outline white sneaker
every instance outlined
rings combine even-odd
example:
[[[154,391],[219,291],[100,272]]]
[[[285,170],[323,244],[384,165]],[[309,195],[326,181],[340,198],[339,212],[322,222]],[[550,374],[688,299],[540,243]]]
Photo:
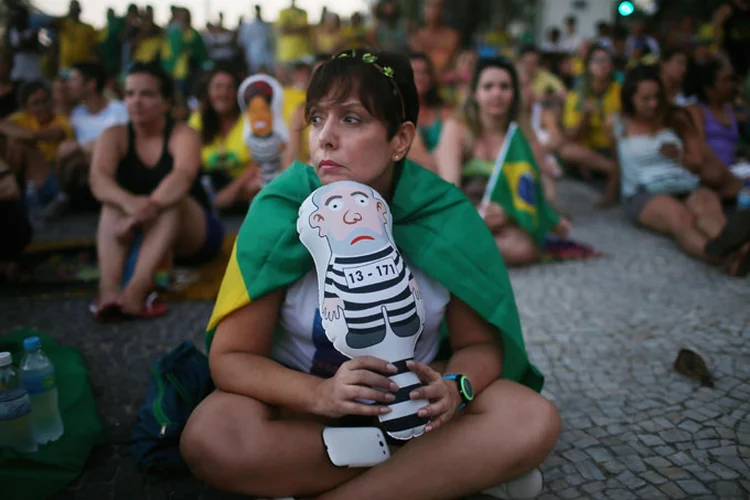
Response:
[[[482,493],[499,499],[508,500],[522,500],[533,499],[542,493],[544,485],[542,473],[537,467],[531,471],[523,475],[513,479],[505,483],[486,489]]]

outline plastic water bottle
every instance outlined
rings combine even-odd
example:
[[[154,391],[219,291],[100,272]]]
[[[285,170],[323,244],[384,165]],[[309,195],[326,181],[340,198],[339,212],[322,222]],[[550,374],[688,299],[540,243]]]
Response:
[[[737,197],[737,209],[743,211],[750,211],[750,178],[745,178],[743,181],[743,188],[739,193]]]
[[[28,453],[37,451],[37,444],[33,434],[30,420],[31,404],[28,394],[17,372],[12,364],[11,354],[3,351],[0,355],[0,448],[9,447],[20,452]]]
[[[26,353],[20,365],[21,377],[31,400],[31,425],[34,437],[39,445],[58,440],[63,434],[63,424],[58,405],[58,396],[53,365],[41,349],[41,340],[37,337],[29,337],[24,340],[24,346]]]
[[[29,181],[26,183],[25,198],[26,206],[30,222],[35,229],[41,228],[44,224],[43,208],[37,192],[35,181]]]

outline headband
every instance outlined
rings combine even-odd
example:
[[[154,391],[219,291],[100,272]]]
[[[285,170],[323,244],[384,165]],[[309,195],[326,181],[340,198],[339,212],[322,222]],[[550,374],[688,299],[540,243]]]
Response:
[[[402,120],[406,122],[406,111],[403,96],[397,83],[393,77],[395,72],[391,66],[382,66],[377,63],[378,57],[369,52],[365,52],[360,59],[364,62],[370,65],[376,69],[392,83],[395,93],[399,99],[401,106],[402,116]],[[332,57],[332,59],[351,59],[356,60],[358,57],[356,49],[354,49],[350,52],[343,52]]]

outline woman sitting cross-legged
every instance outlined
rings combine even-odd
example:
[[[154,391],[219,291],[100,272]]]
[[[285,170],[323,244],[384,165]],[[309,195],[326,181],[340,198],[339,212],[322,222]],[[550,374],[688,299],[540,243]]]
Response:
[[[209,359],[212,377],[217,387],[192,413],[181,439],[182,454],[194,475],[220,489],[253,496],[291,496],[327,499],[454,499],[518,478],[535,478],[533,495],[542,489],[537,468],[555,446],[561,423],[555,406],[537,393],[543,379],[527,359],[513,294],[501,255],[478,213],[460,190],[427,170],[404,159],[415,136],[419,103],[408,58],[395,54],[352,51],[338,55],[317,69],[307,90],[306,115],[310,125],[311,166],[295,162],[263,190],[254,201],[241,230],[209,325],[213,333]],[[408,369],[417,374],[425,385],[416,392],[398,391],[392,376],[396,367],[376,357],[346,358],[333,347],[322,326],[317,272],[296,231],[301,204],[318,187],[345,180],[356,181],[381,194],[391,208],[394,239],[414,277],[425,307],[423,329]],[[335,467],[328,458],[321,436],[324,426],[340,426],[357,419],[359,425],[372,426],[391,410],[389,402],[428,399],[419,416],[432,419],[424,434],[395,447],[390,459],[371,468]],[[333,185],[342,195],[330,196],[320,207],[332,241],[358,244],[360,236],[384,208],[364,193]],[[477,396],[463,408],[466,397],[454,380],[443,378],[442,372],[465,375]],[[442,320],[447,321],[450,354],[441,369],[437,364]]]
[[[484,59],[479,61],[471,82],[471,92],[464,105],[463,119],[451,119],[446,122],[435,155],[439,174],[443,179],[460,186],[482,213],[487,225],[494,236],[498,247],[507,265],[523,265],[535,263],[541,256],[540,248],[546,233],[551,230],[564,237],[570,228],[570,223],[553,212],[543,193],[541,172],[535,166],[538,161],[533,154],[535,142],[534,136],[510,127],[519,117],[521,108],[520,85],[513,65],[505,59]],[[515,157],[511,163],[507,157],[503,160],[502,171],[504,176],[509,176],[509,207],[496,202],[484,203],[484,195],[506,141],[510,142],[515,138],[526,146],[522,157]],[[507,209],[517,207],[517,217]],[[524,224],[532,220],[537,223]]]
[[[123,316],[153,316],[165,313],[165,305],[146,301],[152,287],[152,277],[157,267],[171,255],[186,265],[199,264],[215,256],[220,250],[223,232],[220,222],[212,213],[209,201],[197,178],[200,164],[200,139],[197,133],[186,125],[173,123],[168,117],[173,88],[172,80],[157,66],[137,63],[130,69],[125,82],[125,101],[131,121],[128,125],[108,128],[97,141],[92,161],[90,180],[92,191],[102,205],[97,237],[98,260],[101,277],[95,315],[100,319]],[[134,270],[126,286],[122,288],[123,268],[135,237],[140,234],[142,238]]]
[[[627,75],[622,92],[622,117],[614,116],[609,125],[617,148],[621,178],[621,190],[625,212],[635,222],[649,228],[672,236],[680,247],[690,255],[707,261],[716,262],[706,255],[706,246],[716,238],[725,238],[725,230],[731,230],[723,213],[721,199],[715,191],[701,187],[702,147],[698,134],[686,110],[669,104],[657,68],[639,65]],[[745,275],[750,267],[750,242],[724,260],[731,275]]]

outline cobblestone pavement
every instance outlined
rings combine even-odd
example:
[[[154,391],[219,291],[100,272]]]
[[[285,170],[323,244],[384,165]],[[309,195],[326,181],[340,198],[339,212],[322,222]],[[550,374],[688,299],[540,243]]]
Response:
[[[608,254],[600,260],[539,266],[511,271],[530,355],[548,378],[544,394],[556,402],[563,416],[564,430],[555,451],[543,466],[546,485],[544,499],[604,498],[609,499],[645,498],[750,499],[750,280],[736,280],[682,255],[669,240],[632,228],[617,209],[598,213],[591,208],[597,195],[581,184],[565,183],[562,188],[562,203],[573,217],[575,237],[593,244]],[[22,326],[32,326],[80,349],[90,369],[98,405],[107,427],[109,444],[97,450],[83,476],[55,499],[231,499],[190,479],[145,485],[129,458],[126,443],[148,381],[147,364],[184,338],[202,341],[202,329],[211,311],[210,303],[174,303],[166,319],[116,325],[96,325],[86,311],[88,298],[67,299],[3,299],[0,303],[0,335]],[[692,346],[702,354],[718,380],[714,389],[703,388],[672,371],[672,365],[681,346]],[[75,217],[63,221],[43,238],[91,236],[95,218]]]

